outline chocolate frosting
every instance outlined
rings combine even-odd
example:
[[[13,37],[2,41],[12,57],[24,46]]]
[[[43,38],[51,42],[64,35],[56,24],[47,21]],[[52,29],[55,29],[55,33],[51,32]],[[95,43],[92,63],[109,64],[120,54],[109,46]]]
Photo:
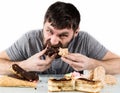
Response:
[[[31,81],[38,80],[39,78],[37,73],[33,72],[28,72],[26,71],[22,68],[16,64],[14,64],[13,63],[12,68],[16,73],[16,74],[26,80]]]
[[[60,42],[56,45],[52,45],[49,39],[47,42],[47,51],[45,53],[46,55],[51,56],[54,54],[56,54],[55,60],[56,59],[61,57],[62,56],[58,55],[59,51],[59,48],[63,46],[62,45]]]

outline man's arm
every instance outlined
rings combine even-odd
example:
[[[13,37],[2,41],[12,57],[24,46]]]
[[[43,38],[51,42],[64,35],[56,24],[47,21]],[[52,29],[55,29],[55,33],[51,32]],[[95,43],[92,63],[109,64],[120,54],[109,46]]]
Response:
[[[109,74],[120,74],[120,57],[113,53],[109,51],[108,51],[105,56],[104,56],[102,60],[98,60],[84,56],[84,55],[77,53],[70,53],[64,57],[62,57],[62,60],[67,63],[72,67],[75,69],[73,70],[80,71],[85,70],[89,70],[93,69],[98,66],[102,66],[106,69],[106,73]]]
[[[4,51],[0,53],[0,74],[11,74],[10,69],[10,68],[13,63],[19,63],[17,62],[11,62],[9,57],[5,51]]]
[[[55,55],[54,55],[50,57],[46,56],[46,59],[45,60],[41,59],[41,56],[46,52],[46,48],[45,50],[40,51],[42,52],[37,53],[29,58],[25,60],[21,61],[17,61],[15,62],[10,60],[10,59],[6,52],[4,51],[0,53],[0,74],[6,74],[4,75],[12,74],[10,70],[10,68],[12,65],[12,64],[16,63],[17,64],[24,69],[28,71],[37,71],[42,72],[48,69],[50,66],[55,57]]]
[[[103,66],[106,70],[107,74],[120,74],[120,57],[117,55],[109,51],[108,51],[104,57],[103,57],[102,61],[94,60],[96,59],[91,59],[91,61],[97,64],[98,65],[99,65]]]

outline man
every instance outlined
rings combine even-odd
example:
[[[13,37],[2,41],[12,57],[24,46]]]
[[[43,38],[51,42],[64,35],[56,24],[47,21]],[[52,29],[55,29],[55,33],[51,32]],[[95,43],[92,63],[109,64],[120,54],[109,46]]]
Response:
[[[93,69],[98,66],[103,66],[106,70],[107,73],[112,74],[119,74],[120,72],[120,57],[113,53],[108,50],[103,46],[96,40],[91,36],[88,33],[80,31],[79,25],[80,23],[80,14],[78,10],[77,10],[75,6],[69,3],[60,2],[56,2],[49,7],[45,15],[44,21],[44,25],[42,30],[36,30],[29,32],[24,35],[18,40],[10,47],[4,51],[0,53],[0,74],[12,74],[9,70],[12,64],[16,63],[24,69],[28,71],[36,71],[42,74],[63,74],[71,72],[75,70],[76,71],[81,71]],[[48,56],[45,55],[46,50],[45,45],[48,40],[50,40],[50,42],[53,46],[58,44],[59,42],[61,43],[63,48],[68,48],[68,49],[70,53],[64,57],[63,57],[56,59],[55,58],[56,55]]]

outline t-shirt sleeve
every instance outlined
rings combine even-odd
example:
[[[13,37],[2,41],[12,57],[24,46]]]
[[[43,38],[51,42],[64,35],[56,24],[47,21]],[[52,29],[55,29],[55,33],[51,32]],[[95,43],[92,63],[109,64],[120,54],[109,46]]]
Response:
[[[108,50],[99,42],[94,38],[90,35],[88,33],[87,35],[86,39],[87,37],[87,43],[86,41],[87,45],[87,55],[92,58],[94,58],[100,60],[104,57]]]
[[[25,60],[25,59],[27,55],[26,56],[25,51],[27,46],[26,46],[28,43],[28,39],[27,41],[26,35],[24,35],[20,38],[12,45],[7,49],[6,48],[6,52],[12,61],[20,61]]]

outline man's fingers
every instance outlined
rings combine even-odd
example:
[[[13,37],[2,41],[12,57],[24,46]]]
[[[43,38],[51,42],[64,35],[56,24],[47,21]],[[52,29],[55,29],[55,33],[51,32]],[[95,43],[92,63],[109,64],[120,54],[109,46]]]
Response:
[[[69,64],[72,64],[72,61],[63,57],[60,58],[65,62]]]
[[[56,55],[51,55],[53,56],[48,57],[50,56],[46,56],[46,61],[49,62],[53,61],[54,60]]]
[[[39,57],[45,54],[45,53],[47,49],[46,47],[45,49],[44,49],[38,53],[37,54]]]
[[[83,63],[81,62],[76,62],[75,60],[75,62],[71,60],[67,59],[63,57],[61,59],[66,63],[68,64],[76,70],[82,70],[83,68]]]
[[[65,56],[65,58],[71,60],[75,62],[80,61],[82,59],[82,55],[75,53],[77,54],[70,53],[69,54]]]
[[[73,66],[76,62],[73,61],[65,58],[64,57],[60,58],[66,63],[70,65],[71,66]]]

